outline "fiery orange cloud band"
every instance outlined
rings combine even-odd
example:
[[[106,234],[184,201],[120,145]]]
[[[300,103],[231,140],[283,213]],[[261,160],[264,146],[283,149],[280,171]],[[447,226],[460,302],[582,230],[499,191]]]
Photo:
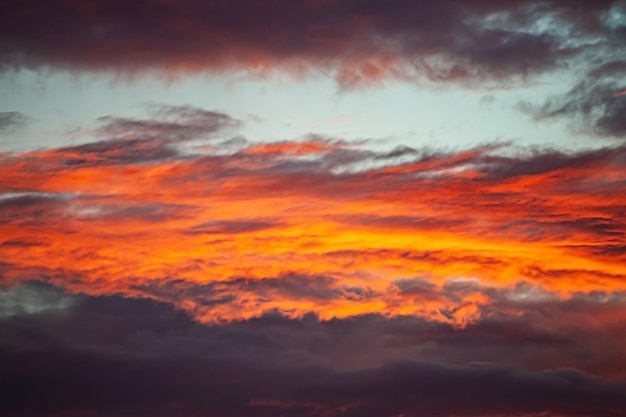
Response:
[[[312,312],[324,319],[372,313],[421,316],[462,325],[474,319],[490,300],[481,287],[514,288],[524,282],[565,298],[577,292],[626,291],[625,221],[626,147],[566,154],[553,151],[511,155],[514,150],[506,146],[492,146],[456,153],[440,153],[403,149],[387,153],[371,151],[364,145],[322,139],[264,144],[246,144],[233,148],[206,146],[192,155],[179,152],[181,145],[149,140],[136,142],[127,138],[120,141],[103,141],[97,154],[82,146],[3,155],[0,165],[1,190],[0,257],[4,260],[3,279],[12,282],[38,278],[75,290],[95,294],[115,292],[167,300],[189,311],[202,321],[240,320],[276,310],[294,318]],[[171,155],[138,162],[128,155],[150,155],[155,148],[178,150]],[[449,290],[457,283],[471,283],[470,288],[451,296]]]

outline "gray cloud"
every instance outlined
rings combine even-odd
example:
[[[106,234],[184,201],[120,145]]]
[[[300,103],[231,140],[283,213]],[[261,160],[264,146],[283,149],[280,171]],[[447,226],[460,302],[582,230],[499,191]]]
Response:
[[[271,0],[261,6],[254,0],[240,1],[235,9],[229,1],[219,0],[208,4],[186,0],[167,2],[136,1],[131,9],[121,0],[103,2],[90,0],[78,6],[58,0],[28,5],[21,2],[5,2],[0,9],[0,37],[0,70],[48,68],[88,71],[145,72],[155,70],[178,73],[286,70],[299,74],[332,73],[342,90],[394,79],[463,85],[523,83],[543,74],[580,68],[587,72],[570,92],[548,99],[543,105],[531,106],[538,119],[561,117],[572,118],[590,132],[603,136],[624,137],[624,96],[611,95],[624,89],[623,74],[626,53],[625,6],[620,0],[582,1],[550,0],[546,1],[524,0],[507,1],[481,0],[465,3],[452,0],[434,2],[400,0],[390,7],[384,0],[329,2]],[[189,130],[170,124],[145,126],[141,121],[115,120],[116,124],[132,129],[174,132],[185,137]]]
[[[13,293],[29,294],[19,299],[25,306],[31,298],[72,299],[72,304],[61,312],[22,310],[0,320],[0,360],[4,376],[0,384],[7,396],[0,406],[4,416],[53,415],[79,413],[86,416],[117,415],[123,416],[204,414],[226,416],[254,415],[319,416],[419,415],[442,416],[511,416],[550,413],[566,416],[619,416],[625,404],[626,386],[613,376],[621,360],[623,322],[608,323],[580,321],[583,316],[624,314],[624,295],[581,295],[565,303],[552,299],[512,299],[510,291],[492,291],[493,298],[501,304],[524,303],[526,315],[488,318],[463,330],[407,316],[389,319],[374,315],[322,322],[309,315],[295,321],[273,314],[247,321],[218,326],[202,326],[164,303],[113,296],[100,297],[68,296],[58,289],[34,284],[9,289]],[[519,295],[533,292],[529,286],[513,290]],[[475,290],[470,287],[458,284],[451,291]],[[600,376],[595,377],[573,368],[585,369]],[[624,364],[618,374],[624,377]]]
[[[13,130],[24,126],[30,119],[26,116],[21,113],[17,112],[0,112],[0,132]]]
[[[60,290],[36,283],[25,285],[0,288],[0,320],[13,316],[47,313],[57,310],[62,310],[70,308],[75,303],[75,298],[65,294]]]
[[[151,118],[141,119],[133,119],[111,116],[103,116],[98,119],[101,125],[95,130],[95,135],[99,140],[81,145],[58,148],[54,150],[54,154],[67,167],[125,164],[138,164],[185,158],[179,146],[193,140],[210,140],[217,134],[239,126],[242,122],[226,114],[188,106],[151,105]]]
[[[626,74],[626,70],[622,69],[621,74],[608,78],[594,79],[593,77],[578,84],[565,94],[550,98],[541,106],[534,107],[527,104],[522,105],[524,110],[528,111],[538,119],[568,118],[573,120],[573,125],[575,129],[605,137],[612,137],[621,138],[626,136],[626,85],[621,81]]]

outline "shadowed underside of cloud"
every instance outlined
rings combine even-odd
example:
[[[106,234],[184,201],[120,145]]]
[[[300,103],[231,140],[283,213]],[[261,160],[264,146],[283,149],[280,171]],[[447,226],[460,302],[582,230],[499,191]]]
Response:
[[[443,325],[405,316],[391,320],[374,315],[322,322],[311,316],[293,321],[272,313],[250,321],[210,327],[199,325],[164,303],[113,296],[103,297],[72,296],[49,286],[32,283],[0,292],[0,305],[39,305],[41,309],[0,309],[5,313],[0,319],[0,362],[4,373],[0,386],[6,395],[0,407],[3,416],[67,415],[100,416],[182,415],[235,416],[257,415],[314,416],[514,416],[620,416],[625,406],[626,386],[616,376],[624,378],[624,359],[619,353],[625,344],[618,332],[624,325],[605,321],[593,325],[576,322],[577,317],[619,312],[624,315],[624,299],[605,302],[596,297],[582,296],[565,304],[554,300],[528,303],[525,315],[486,319],[461,331]],[[571,368],[595,370],[597,377]],[[545,310],[552,312],[553,318],[545,318]],[[598,360],[604,361],[604,368],[596,366]],[[488,362],[474,362],[486,356]],[[501,304],[512,302],[502,297]]]
[[[165,2],[142,0],[129,5],[125,2],[89,0],[78,3],[61,1],[39,2],[4,2],[2,9],[3,23],[2,64],[6,67],[33,67],[48,66],[75,69],[145,69],[198,70],[227,69],[239,66],[251,69],[285,65],[307,70],[308,65],[339,68],[337,75],[347,84],[392,75],[400,76],[411,66],[433,79],[449,79],[482,76],[499,78],[542,71],[559,65],[560,60],[585,51],[587,39],[600,36],[607,42],[621,39],[620,22],[608,19],[612,13],[621,13],[616,1],[598,1],[586,4],[555,0],[544,2],[524,1],[502,2],[484,0],[467,3],[447,0],[435,3],[424,1],[397,1],[392,7],[385,1],[294,1],[276,0],[260,3],[250,0],[242,1],[235,7],[228,1],[199,2],[183,0]]]
[[[109,116],[95,132],[96,143],[5,155],[0,162],[0,247],[2,280],[15,283],[35,278],[89,294],[119,293],[171,302],[205,323],[250,319],[274,310],[293,318],[313,313],[324,319],[374,313],[390,316],[411,315],[463,327],[489,313],[493,301],[484,288],[510,289],[525,281],[566,300],[577,293],[625,291],[626,229],[626,148],[618,146],[569,153],[547,149],[518,149],[502,143],[460,151],[403,148],[376,151],[365,141],[355,143],[312,135],[299,140],[257,144],[241,139],[224,141],[223,136],[240,123],[230,116],[195,108],[159,106],[153,118],[127,120]],[[457,292],[453,283],[480,283]]]
[[[569,116],[588,123],[587,127],[603,136],[624,137],[623,119],[624,61],[626,57],[626,7],[619,1],[518,0],[505,2],[489,0],[466,2],[447,0],[435,2],[400,0],[391,5],[383,0],[316,1],[304,0],[240,1],[236,6],[225,0],[202,2],[188,0],[166,1],[141,0],[136,2],[91,0],[78,2],[56,0],[44,1],[4,1],[0,9],[0,70],[49,68],[76,71],[114,71],[133,75],[154,70],[175,77],[188,73],[239,71],[264,74],[274,70],[284,70],[300,76],[315,73],[331,74],[343,90],[391,79],[468,84],[507,84],[558,70],[580,69],[588,74],[576,73],[584,81],[570,92],[533,109],[540,117]]]

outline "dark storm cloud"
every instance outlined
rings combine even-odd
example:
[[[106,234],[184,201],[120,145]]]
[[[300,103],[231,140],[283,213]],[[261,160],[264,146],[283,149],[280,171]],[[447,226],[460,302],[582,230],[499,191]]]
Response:
[[[3,290],[0,306],[24,306],[37,299],[36,305],[49,305],[43,310],[13,309],[11,314],[0,319],[0,362],[4,373],[0,385],[6,395],[0,405],[0,411],[6,416],[75,415],[91,416],[196,415],[243,416],[252,414],[263,416],[398,416],[511,416],[539,414],[566,416],[618,416],[626,406],[626,385],[610,376],[623,359],[619,353],[624,346],[617,333],[623,329],[623,321],[605,322],[601,318],[624,314],[624,296],[581,296],[564,303],[551,299],[511,300],[511,292],[491,292],[503,304],[522,303],[528,311],[523,316],[501,316],[484,320],[463,330],[415,318],[403,317],[388,319],[374,315],[322,322],[310,315],[293,321],[272,313],[256,319],[219,326],[202,326],[168,305],[152,301],[109,296],[102,297],[70,296],[58,289],[35,283]],[[533,293],[531,286],[516,289],[517,296]],[[578,371],[574,367],[594,370],[597,377]],[[455,291],[470,291],[459,283]],[[596,321],[578,320],[596,315]],[[608,361],[601,367],[598,360]]]

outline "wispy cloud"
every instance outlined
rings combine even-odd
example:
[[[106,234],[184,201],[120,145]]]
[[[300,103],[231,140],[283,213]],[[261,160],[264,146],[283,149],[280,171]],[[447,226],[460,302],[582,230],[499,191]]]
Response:
[[[29,118],[23,114],[18,112],[0,112],[0,132],[6,131],[22,127],[29,121]]]

